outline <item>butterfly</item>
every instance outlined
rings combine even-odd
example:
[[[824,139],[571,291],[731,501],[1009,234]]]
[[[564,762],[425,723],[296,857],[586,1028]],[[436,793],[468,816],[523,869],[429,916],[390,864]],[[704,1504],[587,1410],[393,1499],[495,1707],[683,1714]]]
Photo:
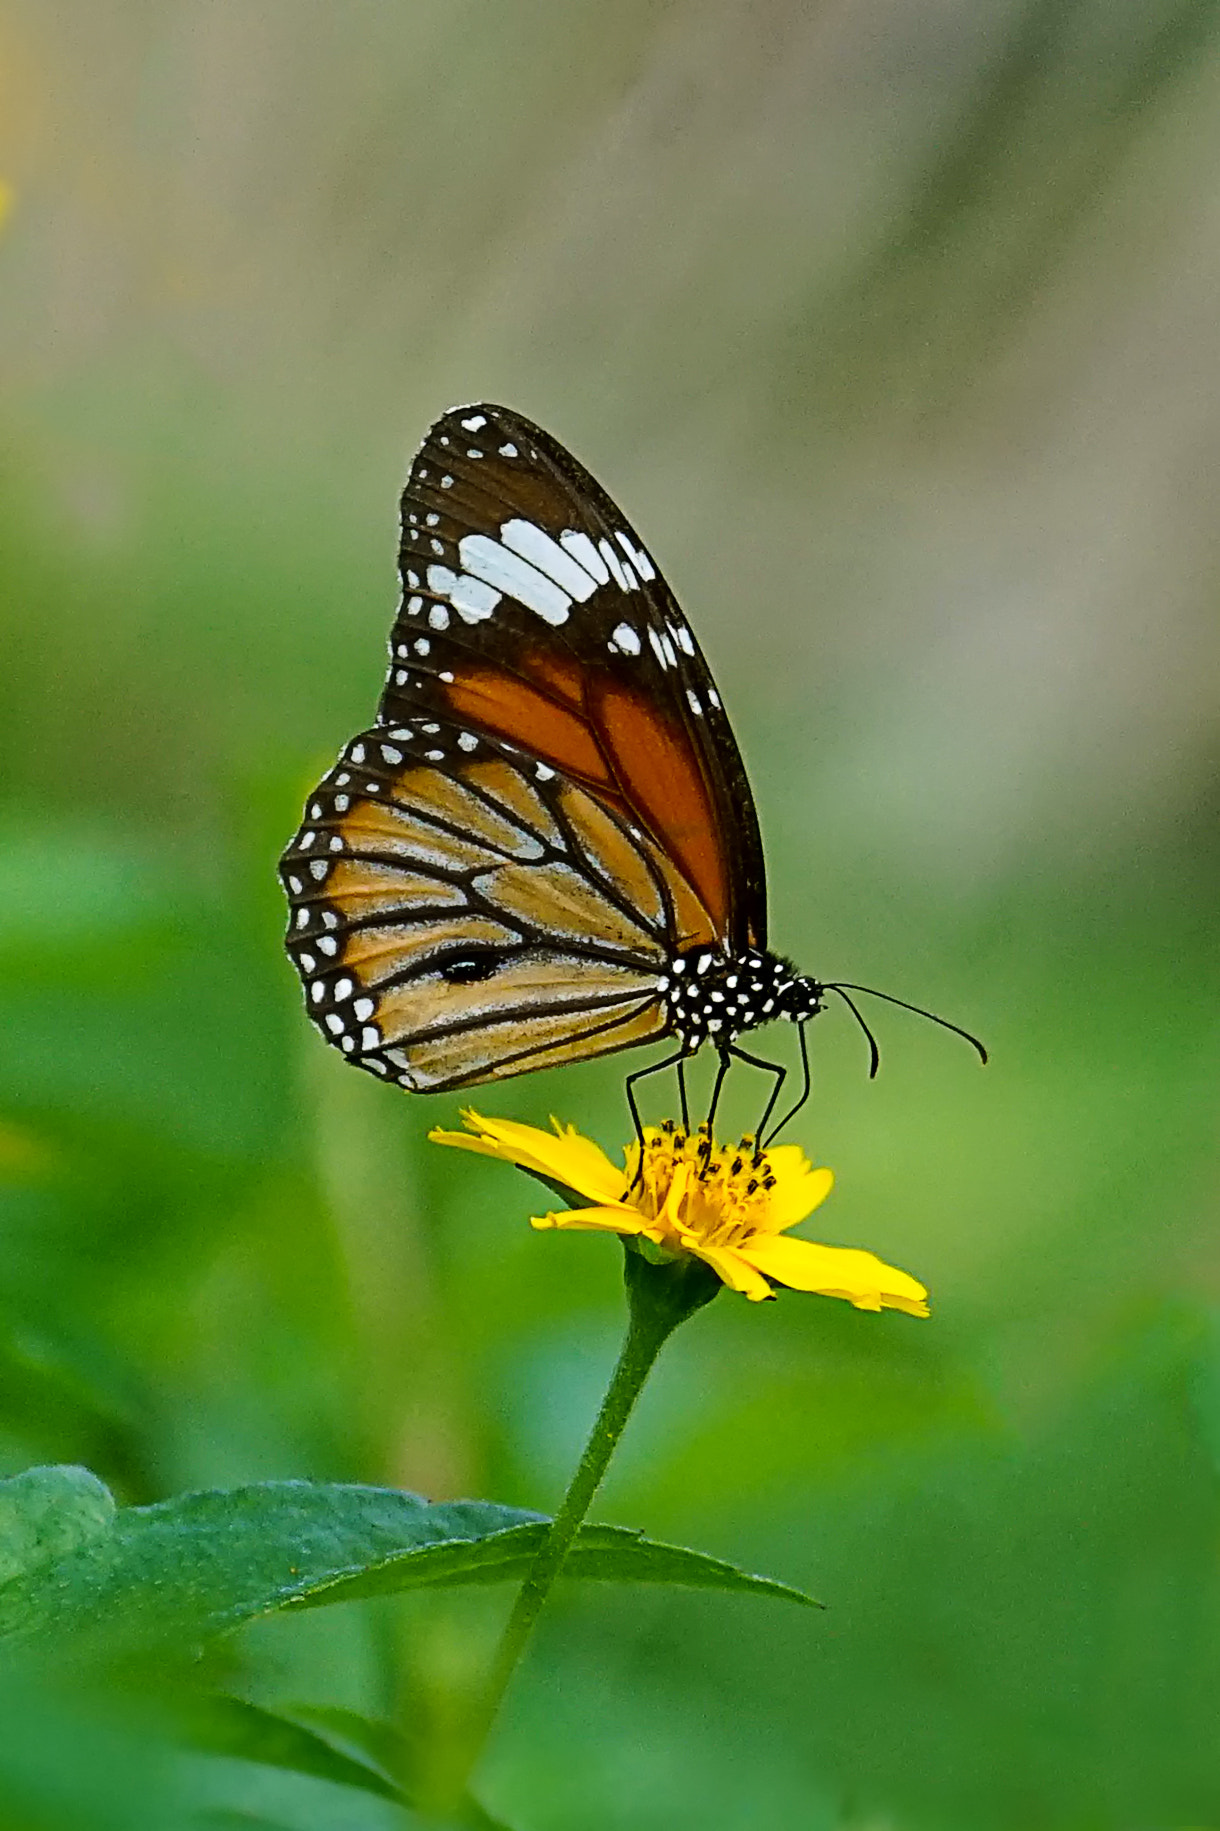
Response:
[[[714,1101],[731,1058],[752,1062],[775,1077],[761,1135],[778,1097],[785,1070],[741,1050],[738,1038],[777,1018],[799,1026],[806,1098],[810,1079],[804,1027],[834,991],[851,1006],[878,1061],[876,1044],[850,994],[871,989],[810,979],[768,948],[765,871],[759,824],[740,752],[700,645],[647,547],[603,488],[559,442],[516,411],[486,403],[450,409],[429,430],[412,464],[401,502],[400,601],[390,641],[389,670],[374,726],[354,736],[314,791],[279,868],[291,908],[286,946],[304,987],[307,1012],[322,1035],[359,1067],[413,1091],[448,1091],[670,1038],[676,1053],[628,1078],[628,1098],[639,1129],[633,1083],[710,1045],[720,1058]]]

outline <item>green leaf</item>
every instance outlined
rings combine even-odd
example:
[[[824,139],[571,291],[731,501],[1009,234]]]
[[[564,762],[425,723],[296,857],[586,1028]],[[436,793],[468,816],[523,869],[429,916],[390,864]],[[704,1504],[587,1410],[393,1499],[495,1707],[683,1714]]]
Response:
[[[67,1465],[33,1468],[0,1483],[0,1584],[71,1554],[112,1527],[117,1509],[111,1493],[95,1475],[81,1467]]]
[[[650,1539],[637,1529],[592,1525],[584,1527],[564,1568],[564,1574],[592,1580],[643,1582],[769,1596],[820,1609],[826,1606],[807,1593],[775,1579],[746,1571],[731,1563],[700,1552]]]
[[[354,1485],[275,1482],[189,1494],[150,1507],[121,1509],[104,1518],[108,1496],[100,1483],[86,1489],[92,1512],[60,1471],[30,1471],[31,1520],[44,1520],[55,1481],[74,1502],[61,1526],[87,1515],[68,1535],[62,1555],[45,1554],[0,1585],[0,1637],[54,1648],[68,1639],[79,1649],[109,1654],[167,1642],[186,1650],[256,1618],[289,1609],[399,1592],[411,1588],[521,1579],[549,1522],[521,1509],[468,1500],[433,1505],[407,1492]],[[565,1567],[569,1576],[672,1584],[766,1594],[811,1604],[803,1593],[699,1553],[650,1541],[636,1530],[595,1526],[583,1528]]]
[[[183,1738],[198,1751],[270,1765],[355,1788],[409,1807],[410,1797],[394,1778],[410,1768],[410,1754],[405,1736],[393,1726],[345,1709],[301,1705],[274,1710],[224,1695],[189,1697],[175,1711]],[[507,1831],[469,1794],[452,1811],[451,1822],[470,1831]]]
[[[401,1804],[407,1803],[401,1789],[379,1765],[345,1752],[305,1723],[238,1698],[222,1695],[192,1696],[175,1703],[172,1714],[180,1734],[197,1751],[254,1761],[369,1792]]]

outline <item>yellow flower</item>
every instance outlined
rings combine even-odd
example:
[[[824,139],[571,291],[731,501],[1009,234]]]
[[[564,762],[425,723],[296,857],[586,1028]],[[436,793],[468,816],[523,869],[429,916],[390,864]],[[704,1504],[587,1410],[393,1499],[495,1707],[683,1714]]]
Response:
[[[897,1309],[918,1316],[928,1316],[927,1291],[916,1280],[864,1250],[831,1247],[788,1236],[788,1231],[824,1201],[834,1181],[830,1169],[813,1167],[798,1146],[780,1146],[755,1157],[753,1140],[745,1137],[737,1147],[716,1143],[705,1127],[690,1135],[671,1124],[646,1128],[642,1153],[637,1141],[624,1148],[625,1168],[618,1168],[595,1142],[553,1119],[554,1132],[465,1111],[466,1132],[432,1130],[431,1140],[508,1161],[594,1205],[533,1217],[534,1228],[610,1230],[651,1244],[650,1257],[676,1258],[686,1252],[704,1260],[728,1286],[756,1301],[774,1296],[773,1283],[845,1299],[861,1310]]]

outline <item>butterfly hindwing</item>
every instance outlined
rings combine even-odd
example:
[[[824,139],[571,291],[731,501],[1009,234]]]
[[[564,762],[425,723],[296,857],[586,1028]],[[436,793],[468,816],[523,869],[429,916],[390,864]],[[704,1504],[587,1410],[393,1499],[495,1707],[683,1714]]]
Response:
[[[661,989],[672,952],[711,938],[706,912],[672,862],[624,817],[564,775],[450,719],[426,718],[376,727],[353,740],[310,797],[304,822],[280,864],[291,907],[288,948],[305,986],[307,1009],[323,1035],[358,1065],[414,1089],[443,1090],[607,1052],[662,1035],[667,1027]]]
[[[757,820],[741,760],[707,663],[655,561],[608,495],[557,441],[509,409],[485,404],[452,410],[433,425],[412,466],[402,501],[402,605],[393,631],[390,668],[379,716],[391,726],[424,716],[453,720],[466,730],[519,747],[627,818],[672,860],[704,907],[713,933],[730,946],[761,945],[765,942],[765,884]]]

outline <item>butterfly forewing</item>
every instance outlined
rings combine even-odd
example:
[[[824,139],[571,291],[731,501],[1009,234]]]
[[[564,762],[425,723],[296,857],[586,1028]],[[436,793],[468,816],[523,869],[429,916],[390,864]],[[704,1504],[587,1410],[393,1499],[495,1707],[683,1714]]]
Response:
[[[389,726],[424,717],[454,721],[470,734],[504,741],[584,788],[667,855],[701,904],[714,938],[732,948],[765,944],[765,885],[757,822],[741,759],[709,670],[685,618],[641,539],[595,480],[555,440],[517,413],[487,404],[451,410],[432,427],[412,466],[402,501],[402,604],[392,636],[390,671],[379,715]]]

